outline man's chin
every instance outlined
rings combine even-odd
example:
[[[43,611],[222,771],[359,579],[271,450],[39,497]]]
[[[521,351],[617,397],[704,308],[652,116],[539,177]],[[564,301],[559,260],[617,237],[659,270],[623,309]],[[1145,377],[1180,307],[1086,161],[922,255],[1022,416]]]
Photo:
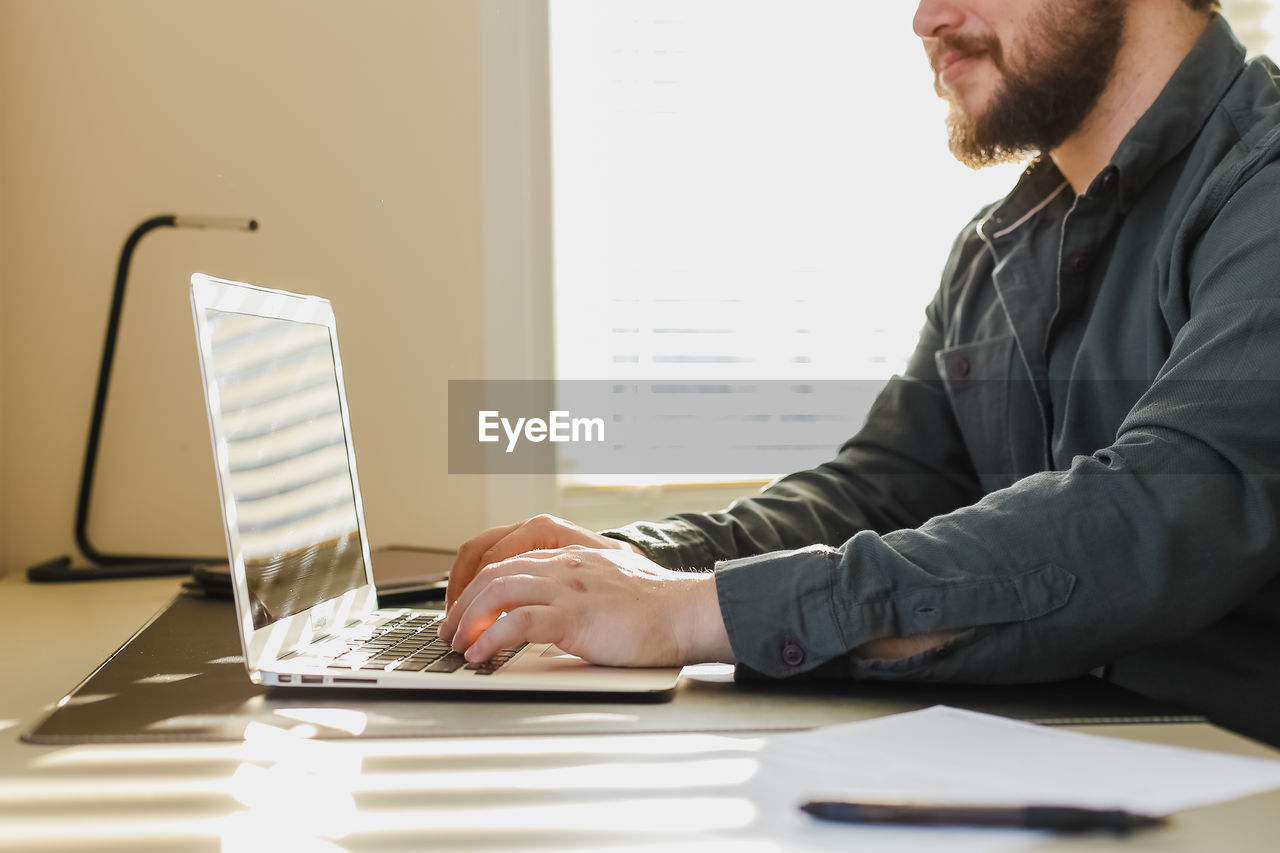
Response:
[[[1006,163],[1024,161],[1034,152],[1028,150],[1011,148],[994,144],[982,138],[975,121],[952,104],[952,108],[947,119],[948,146],[952,154],[960,163],[975,170]]]

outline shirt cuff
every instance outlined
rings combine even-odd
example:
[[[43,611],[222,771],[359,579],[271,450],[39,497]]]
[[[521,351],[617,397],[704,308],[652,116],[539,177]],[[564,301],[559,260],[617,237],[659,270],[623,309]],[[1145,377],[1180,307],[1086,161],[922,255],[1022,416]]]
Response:
[[[717,563],[715,570],[717,594],[729,641],[739,664],[770,678],[784,678],[802,674],[847,653],[849,648],[833,608],[832,577],[841,559],[837,551],[822,545],[797,550],[776,552]]]

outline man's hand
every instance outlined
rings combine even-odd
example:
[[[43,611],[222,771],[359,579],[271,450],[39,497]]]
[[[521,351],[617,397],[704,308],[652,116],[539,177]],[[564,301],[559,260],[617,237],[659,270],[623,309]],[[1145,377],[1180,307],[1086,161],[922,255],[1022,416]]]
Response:
[[[598,664],[622,666],[662,666],[734,659],[720,613],[713,574],[677,572],[662,568],[634,552],[573,547],[536,551],[485,566],[464,590],[441,624],[440,635],[472,661],[481,661],[522,642],[553,643],[562,650]]]
[[[599,549],[615,549],[634,551],[628,544],[620,540],[607,538],[551,515],[538,515],[524,522],[493,528],[466,542],[461,546],[450,572],[446,594],[446,611],[450,610],[477,573],[486,566],[530,551],[555,549],[571,545],[579,545]]]

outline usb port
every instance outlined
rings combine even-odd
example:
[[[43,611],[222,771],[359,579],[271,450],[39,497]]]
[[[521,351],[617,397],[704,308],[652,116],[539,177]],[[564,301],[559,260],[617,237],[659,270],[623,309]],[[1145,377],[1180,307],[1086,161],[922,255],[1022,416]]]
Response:
[[[288,683],[292,681],[292,675],[279,675],[277,680],[281,683]]]
[[[300,678],[302,684],[318,684],[323,683],[323,676],[315,675],[302,675]]]

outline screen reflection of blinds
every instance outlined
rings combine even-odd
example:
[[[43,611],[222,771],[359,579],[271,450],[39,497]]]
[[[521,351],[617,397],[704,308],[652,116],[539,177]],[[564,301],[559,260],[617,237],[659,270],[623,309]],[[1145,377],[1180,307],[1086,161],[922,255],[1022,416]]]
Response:
[[[1013,164],[975,173],[955,163],[945,147],[944,106],[932,91],[932,75],[910,23],[916,4],[801,0],[550,0],[557,372],[558,378],[732,383],[745,390],[758,380],[884,380],[906,364],[954,237],[979,208],[1010,190],[1021,167]],[[769,475],[821,462],[857,425],[804,409],[804,395],[796,395],[796,409],[772,415],[823,427],[796,436],[796,454],[769,453]]]

